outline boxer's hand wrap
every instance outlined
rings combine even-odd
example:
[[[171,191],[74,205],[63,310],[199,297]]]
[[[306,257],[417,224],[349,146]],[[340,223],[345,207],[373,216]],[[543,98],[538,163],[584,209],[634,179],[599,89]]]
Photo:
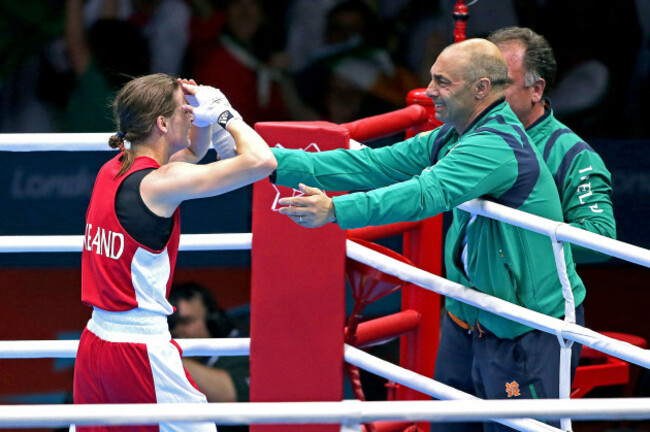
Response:
[[[212,146],[216,151],[219,156],[219,159],[222,160],[231,158],[237,155],[236,145],[234,140],[231,134],[224,129],[218,128],[214,128],[212,132]]]
[[[194,125],[198,127],[204,127],[217,122],[225,129],[228,122],[234,118],[243,119],[236,110],[234,110],[223,93],[219,90],[210,86],[198,86],[195,96],[187,96],[188,101],[194,108],[193,113],[195,118]]]

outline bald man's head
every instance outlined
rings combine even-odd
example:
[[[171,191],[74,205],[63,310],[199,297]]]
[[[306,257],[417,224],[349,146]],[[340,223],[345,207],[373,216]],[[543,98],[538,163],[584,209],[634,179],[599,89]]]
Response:
[[[489,78],[492,88],[498,91],[504,91],[507,83],[509,82],[507,64],[503,55],[497,46],[488,40],[482,39],[471,39],[460,42],[447,46],[439,56],[449,56],[463,68],[463,76],[466,82],[471,83],[476,81],[481,78]]]
[[[506,85],[508,81],[508,71],[507,64],[499,48],[491,42],[481,39],[472,39],[446,47],[431,68],[431,81],[427,89],[427,95],[433,100],[437,119],[454,127],[461,134],[481,112],[492,104],[505,96]]]

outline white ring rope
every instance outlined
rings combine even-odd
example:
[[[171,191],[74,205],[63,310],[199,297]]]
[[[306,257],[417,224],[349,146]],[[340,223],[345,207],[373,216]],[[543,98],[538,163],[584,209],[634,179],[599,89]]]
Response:
[[[356,348],[346,344],[344,351],[344,356],[346,361],[363,369],[439,399],[452,400],[480,401],[481,399],[444,384],[411,371],[392,364],[384,360],[379,359]],[[520,431],[539,432],[560,431],[560,430],[535,420],[527,419],[508,420],[493,417],[489,419]]]
[[[416,373],[376,358],[352,346],[346,345],[344,354],[346,361],[389,379],[440,399],[452,399],[481,400],[475,397]],[[71,340],[69,341],[0,341],[0,358],[75,358],[79,341]],[[186,357],[216,355],[249,355],[250,347],[250,338],[226,338],[224,339],[182,339],[176,340],[183,350]],[[558,431],[556,429],[530,419],[522,420],[495,420],[521,431],[540,432]],[[0,416],[0,426],[2,421]]]
[[[0,134],[0,151],[17,152],[52,151],[111,151],[117,153],[117,149],[111,148],[108,144],[109,138],[116,133],[30,133]],[[361,146],[360,142],[355,145]],[[211,141],[211,149],[213,144]]]
[[[348,257],[395,276],[404,281],[411,282],[424,288],[480,308],[525,325],[553,334],[561,333],[564,338],[578,342],[627,361],[650,368],[650,351],[632,345],[600,334],[596,332],[578,325],[569,323],[488,295],[411,266],[348,240],[347,247],[347,253]]]
[[[364,423],[377,420],[413,420],[444,421],[495,420],[520,430],[546,432],[559,430],[534,420],[514,418],[529,417],[552,419],[570,416],[575,419],[650,419],[650,412],[647,408],[649,399],[634,399],[622,406],[619,399],[581,401],[538,400],[484,401],[370,355],[347,344],[344,351],[346,361],[397,382],[441,399],[456,399],[455,401],[417,402],[367,402],[352,408],[351,401],[340,403],[298,403],[298,410],[295,403],[250,403],[198,405],[194,404],[172,404],[161,410],[159,405],[138,404],[139,409],[132,408],[122,409],[132,405],[85,405],[86,410],[76,406],[47,405],[0,407],[0,427],[63,426],[73,423],[82,424],[146,424],[154,418],[159,421],[214,421],[221,424],[316,423]],[[177,340],[187,355],[248,355],[250,339],[213,339]],[[55,341],[59,346],[67,346],[67,352],[57,351],[52,353],[58,357],[74,357],[78,341]],[[28,344],[34,345],[37,341],[1,342],[3,351],[13,344],[24,354],[28,354]]]
[[[646,350],[642,350],[629,344],[611,339],[576,325],[563,326],[564,322],[481,293],[407,265],[348,240],[348,256],[359,261],[410,282],[431,289],[428,282],[442,294],[451,296],[523,323],[546,331],[559,330],[568,339],[576,340],[597,349],[638,364],[645,365],[650,363]],[[345,346],[346,361],[432,396],[443,399],[455,398],[472,399],[472,404],[479,403],[474,397],[415,373],[375,358],[351,346]],[[35,357],[29,353],[44,342],[48,345],[37,348],[37,356],[48,357],[52,356],[73,357],[77,341],[17,341],[15,342],[0,342],[0,352],[5,352],[0,358],[14,358]],[[229,355],[246,355],[250,341],[246,339],[236,340],[211,340],[178,340],[187,356],[214,354],[215,347],[221,355],[228,355],[222,344],[229,342],[235,344],[234,353]],[[501,417],[498,421],[519,430],[530,431],[555,431],[559,430],[530,419],[516,420],[508,420],[490,411],[492,415],[483,419]],[[523,313],[540,321],[520,318],[516,313]],[[0,410],[0,426],[4,424],[4,418]],[[564,411],[562,417],[570,415],[575,418],[571,412]],[[57,345],[68,350],[67,354],[58,349]],[[642,361],[635,361],[635,357],[640,353]],[[427,418],[433,421],[443,421],[444,419]],[[218,415],[209,419],[222,420]],[[645,415],[650,416],[646,406]],[[276,422],[281,423],[289,419],[283,419]],[[229,424],[226,417],[223,424]],[[169,419],[159,417],[155,417],[160,420]],[[617,410],[612,416],[619,415]],[[47,353],[50,348],[53,355]],[[77,419],[68,419],[70,423]],[[313,419],[315,423],[323,422]],[[200,420],[197,416],[192,420]],[[252,417],[251,424],[256,421]]]
[[[31,340],[29,341],[0,341],[0,359],[37,358],[76,358],[79,340]],[[183,351],[183,355],[188,357],[197,356],[211,356],[215,355],[226,356],[248,356],[250,349],[250,338],[197,338],[193,339],[175,339]]]
[[[62,236],[56,235],[54,236],[0,236],[0,253],[54,252],[81,252],[83,243],[83,235],[74,235]],[[236,233],[234,234],[182,234],[180,240],[179,250],[184,251],[242,250],[250,250],[252,242],[252,233]]]
[[[21,427],[56,427],[67,426],[72,423],[80,425],[103,424],[107,425],[148,424],[173,421],[210,421],[222,425],[253,424],[281,424],[340,423],[348,425],[366,423],[381,420],[446,422],[451,421],[486,421],[495,416],[514,419],[524,416],[548,420],[569,416],[581,420],[597,420],[618,419],[641,420],[650,418],[650,398],[634,398],[621,405],[620,399],[578,399],[569,401],[541,399],[449,401],[396,401],[364,402],[347,400],[339,402],[258,402],[218,403],[114,404],[60,405],[22,405],[0,406],[0,428]]]
[[[518,322],[552,334],[562,334],[565,339],[576,341],[600,351],[648,368],[650,364],[650,353],[630,344],[607,337],[591,330],[544,315],[470,289],[419,269],[409,266],[352,242],[347,241],[347,253],[349,257],[415,284],[492,312]],[[598,240],[609,240],[609,246],[600,248],[601,252],[608,253],[608,247],[614,252],[623,247],[634,248],[632,246],[566,225],[492,203],[474,200],[460,206],[465,210],[488,216],[529,229],[542,234],[548,235],[550,224],[558,225],[556,232],[558,240],[570,240],[568,236],[563,236],[561,231],[564,227],[567,234],[576,231],[585,235],[590,234]],[[61,245],[70,241],[65,251],[72,252],[81,250],[83,236],[54,236],[54,242],[39,243],[49,236],[8,236],[0,238],[0,252],[15,251],[15,252],[44,251],[51,247],[61,248]],[[229,249],[229,245],[218,240],[222,238],[231,240],[242,249],[250,249],[253,234],[217,234],[203,235],[195,234],[181,236],[181,250],[224,250]],[[650,251],[637,247],[634,262],[650,267]],[[579,243],[588,247],[592,246],[587,240]],[[35,239],[33,243],[23,244],[23,240]],[[619,253],[619,257],[626,259],[628,254]],[[206,237],[214,243],[200,241]],[[184,241],[183,237],[192,238],[191,242]],[[523,220],[524,215],[532,220]]]
[[[501,221],[548,236],[550,230],[554,229],[557,241],[566,241],[634,263],[650,268],[650,250],[639,247],[603,236],[566,224],[544,218],[492,202],[478,199],[474,199],[458,206],[462,210]]]
[[[576,319],[575,300],[568,274],[566,265],[564,243],[557,240],[556,235],[557,227],[554,227],[547,232],[551,240],[556,267],[561,285],[563,297],[565,301],[565,311],[564,322],[570,324],[576,324]],[[560,347],[559,372],[559,398],[569,400],[571,392],[571,371],[572,349],[573,341],[564,339],[561,330],[556,333]],[[565,431],[572,431],[571,419],[563,418],[561,421],[561,428]]]
[[[558,241],[566,241],[634,263],[650,268],[650,250],[619,241],[583,230],[564,223],[557,222],[491,202],[475,199],[460,205],[460,209],[498,220],[548,236],[551,229],[555,231]],[[0,236],[0,253],[5,252],[80,252],[84,236],[76,236]],[[235,249],[239,250],[250,249],[251,245],[252,234],[247,233],[239,234],[186,234],[181,237],[181,250],[220,250]]]
[[[108,145],[108,139],[116,133],[29,133],[17,134],[0,134],[0,151],[22,152],[45,151],[110,151],[117,152],[117,150],[112,148]]]

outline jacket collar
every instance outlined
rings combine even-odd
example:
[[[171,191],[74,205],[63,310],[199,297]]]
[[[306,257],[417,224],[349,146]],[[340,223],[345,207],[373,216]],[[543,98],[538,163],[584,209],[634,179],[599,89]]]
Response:
[[[505,96],[495,101],[487,107],[480,113],[475,118],[462,133],[461,136],[471,130],[475,128],[475,127],[479,122],[481,120],[491,111],[499,105],[505,103]]]

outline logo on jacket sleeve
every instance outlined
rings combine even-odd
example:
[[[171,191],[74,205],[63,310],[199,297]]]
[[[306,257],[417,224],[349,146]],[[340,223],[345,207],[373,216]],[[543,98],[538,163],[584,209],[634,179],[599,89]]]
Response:
[[[520,392],[519,385],[516,381],[513,381],[509,383],[507,381],[505,384],[505,388],[507,393],[507,397],[509,398],[513,397],[520,396]]]

